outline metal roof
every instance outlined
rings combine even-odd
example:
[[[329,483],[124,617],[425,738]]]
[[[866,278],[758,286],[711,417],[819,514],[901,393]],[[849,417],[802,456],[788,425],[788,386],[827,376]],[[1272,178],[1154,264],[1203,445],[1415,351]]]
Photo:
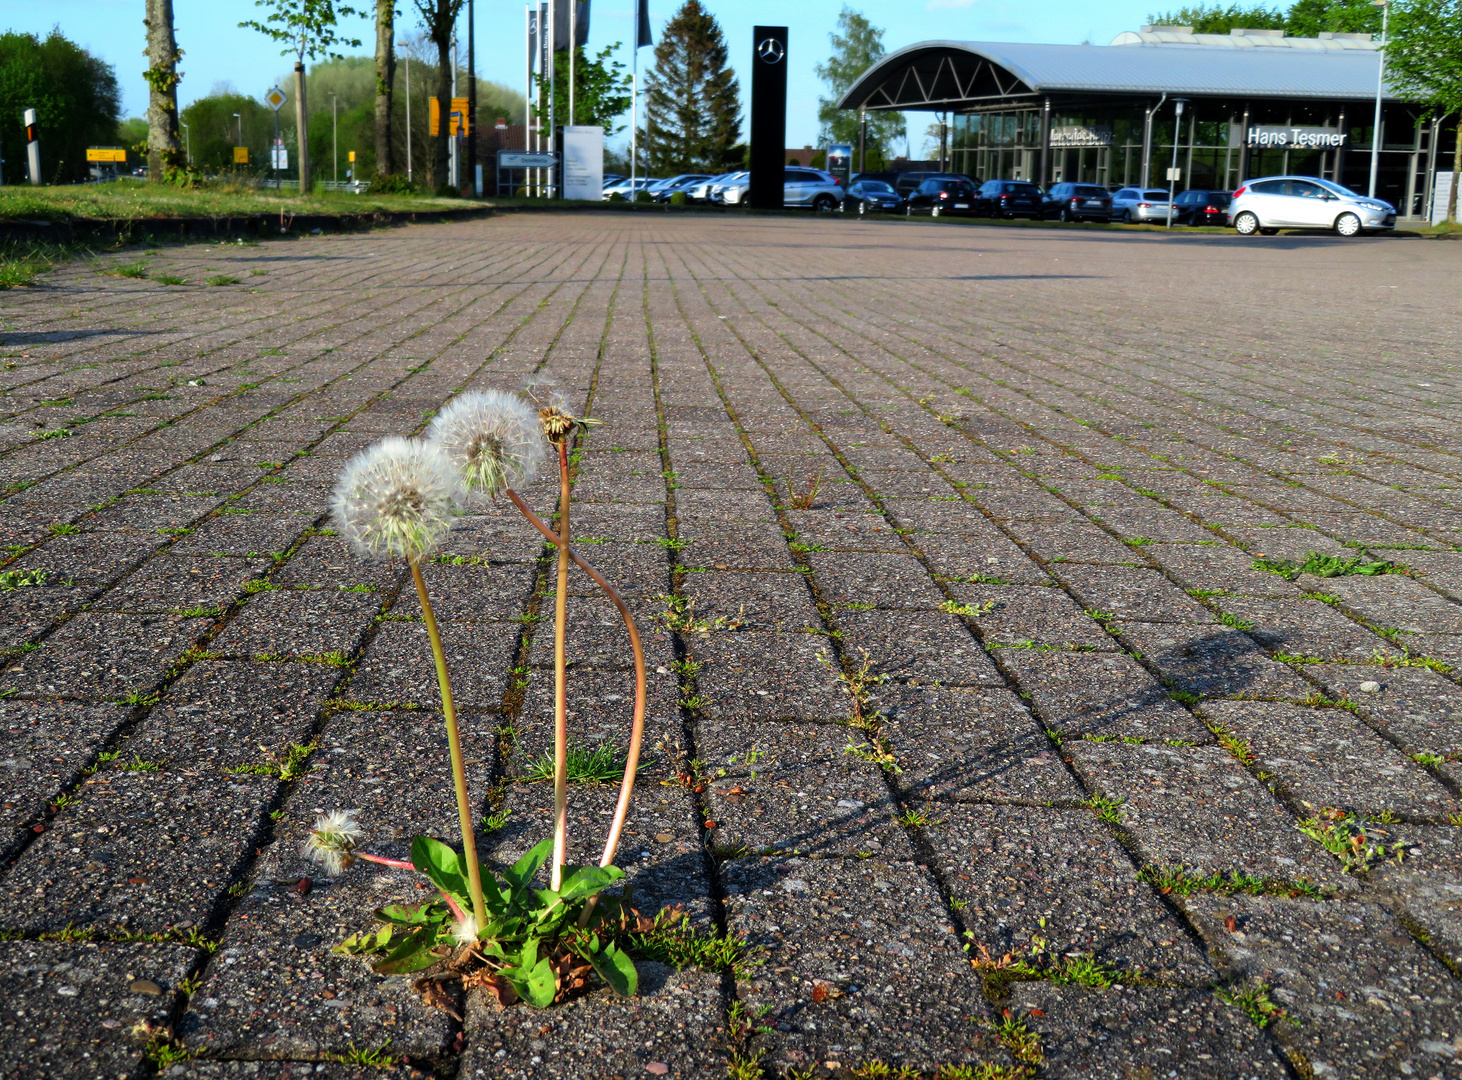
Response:
[[[1378,47],[1371,34],[1324,32],[1314,38],[1289,36],[1279,29],[1233,29],[1227,34],[1194,33],[1192,27],[1163,25],[1147,25],[1134,32],[1123,32],[1113,39],[1111,45],[1153,44],[1158,45],[1205,45],[1224,48],[1251,49],[1289,49],[1307,51],[1365,51],[1374,53]]]
[[[938,109],[996,103],[1005,99],[1053,93],[1182,94],[1198,96],[1364,100],[1374,98],[1379,55],[1369,50],[1255,49],[1182,44],[1138,44],[1115,46],[1067,45],[930,40],[889,53],[860,77],[838,102],[839,108],[899,109]]]

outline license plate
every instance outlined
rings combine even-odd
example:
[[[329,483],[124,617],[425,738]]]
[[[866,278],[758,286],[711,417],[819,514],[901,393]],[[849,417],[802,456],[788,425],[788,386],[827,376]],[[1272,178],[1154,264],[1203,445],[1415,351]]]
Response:
[[[969,205],[968,203],[955,203],[953,209],[967,209]]]

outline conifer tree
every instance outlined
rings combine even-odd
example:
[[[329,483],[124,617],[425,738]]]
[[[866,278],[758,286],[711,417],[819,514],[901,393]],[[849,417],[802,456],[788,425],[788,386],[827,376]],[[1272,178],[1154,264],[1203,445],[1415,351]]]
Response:
[[[727,63],[728,52],[720,25],[698,0],[687,0],[665,27],[655,50],[655,66],[646,79],[646,121],[641,137],[651,175],[668,176],[679,172],[714,171],[737,164],[741,124],[738,81]]]

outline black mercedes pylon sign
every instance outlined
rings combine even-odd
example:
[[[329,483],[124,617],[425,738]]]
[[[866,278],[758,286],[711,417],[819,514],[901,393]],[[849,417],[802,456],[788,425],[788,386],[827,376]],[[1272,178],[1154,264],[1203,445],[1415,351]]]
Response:
[[[787,81],[787,27],[756,26],[753,33],[750,145],[750,171],[749,202],[751,207],[761,209],[781,209],[784,201],[784,185]]]

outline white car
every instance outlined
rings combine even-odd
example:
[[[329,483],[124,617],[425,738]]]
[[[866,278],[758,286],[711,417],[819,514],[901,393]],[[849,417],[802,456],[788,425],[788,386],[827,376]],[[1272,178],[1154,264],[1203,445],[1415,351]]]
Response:
[[[739,205],[743,203],[749,189],[750,175],[749,171],[739,171],[732,174],[723,181],[712,186],[709,195],[709,202],[727,205]]]
[[[1236,190],[1228,209],[1228,219],[1239,235],[1272,234],[1279,228],[1300,228],[1332,230],[1341,236],[1352,237],[1365,231],[1394,229],[1396,221],[1396,208],[1385,201],[1359,195],[1335,182],[1314,177],[1280,176],[1249,181]]]
[[[602,189],[602,198],[607,201],[616,193],[627,200],[631,200],[631,182],[628,178]],[[633,182],[633,188],[635,192],[645,191],[653,185],[661,182],[661,178],[637,177]]]

